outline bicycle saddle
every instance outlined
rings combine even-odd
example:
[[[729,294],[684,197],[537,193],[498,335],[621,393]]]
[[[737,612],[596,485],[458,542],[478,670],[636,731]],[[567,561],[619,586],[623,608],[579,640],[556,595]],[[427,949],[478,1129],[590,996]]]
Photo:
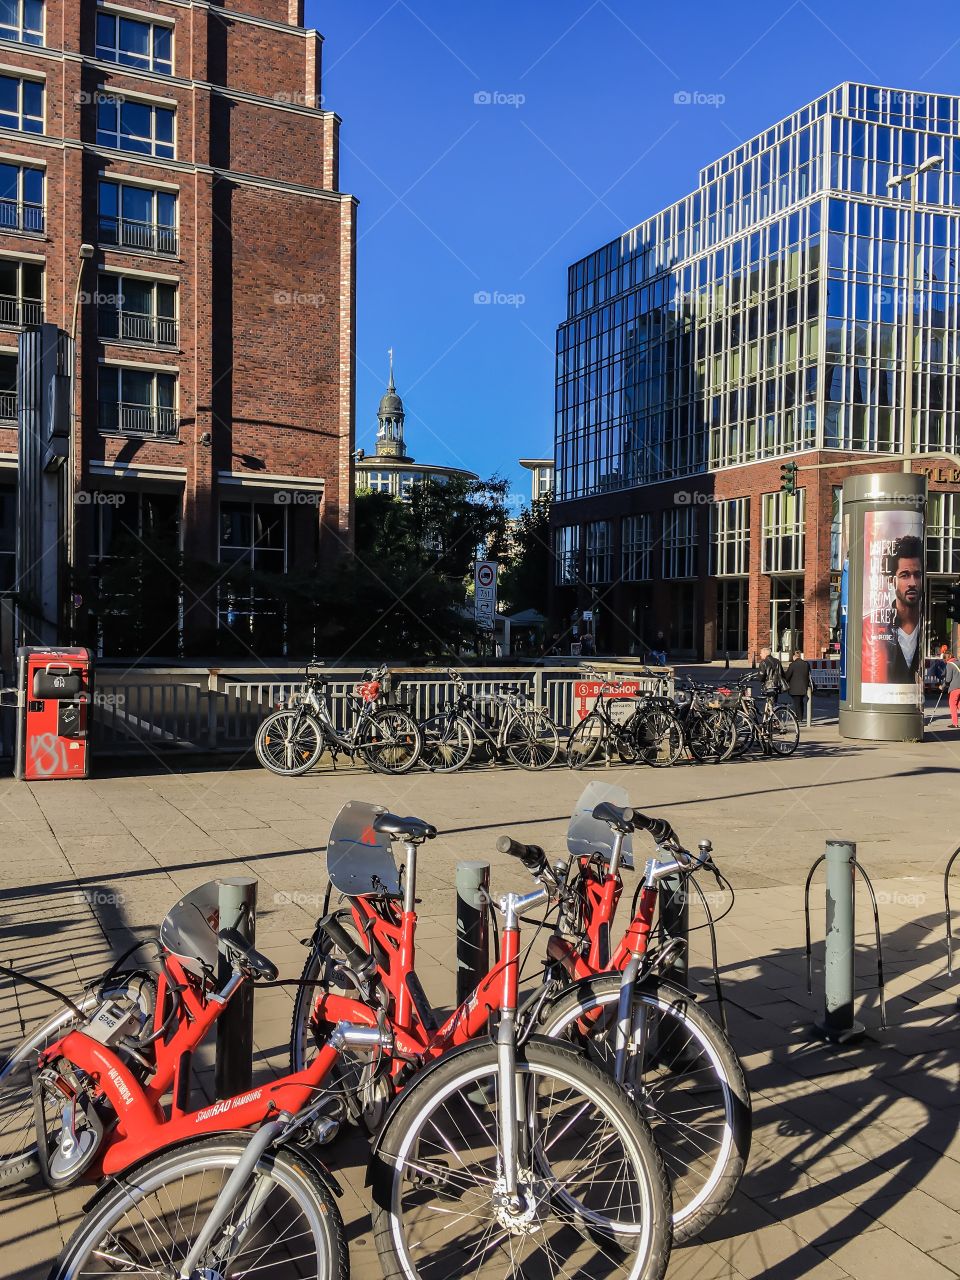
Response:
[[[372,824],[375,831],[400,839],[412,842],[419,842],[435,838],[437,834],[436,827],[418,818],[412,816],[402,817],[388,812],[377,815]]]

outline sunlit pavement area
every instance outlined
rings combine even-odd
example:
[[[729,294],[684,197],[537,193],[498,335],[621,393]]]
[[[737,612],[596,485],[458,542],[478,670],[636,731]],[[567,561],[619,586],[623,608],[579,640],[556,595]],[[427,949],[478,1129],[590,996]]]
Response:
[[[325,886],[324,846],[333,818],[346,799],[366,799],[434,821],[442,834],[421,855],[420,975],[435,1004],[451,1001],[455,866],[463,857],[490,859],[495,889],[526,888],[523,869],[494,852],[503,831],[561,853],[567,820],[585,780],[602,778],[625,786],[637,807],[665,814],[688,845],[710,837],[718,863],[736,888],[735,905],[718,926],[719,956],[731,1036],[748,1072],[755,1108],[753,1148],[742,1190],[700,1242],[674,1250],[670,1277],[860,1278],[960,1276],[960,1165],[957,986],[947,975],[942,879],[948,857],[960,841],[957,796],[960,738],[941,709],[923,744],[877,746],[841,741],[829,715],[804,733],[796,757],[660,769],[598,767],[577,775],[560,766],[540,775],[487,767],[444,778],[419,771],[397,780],[348,767],[291,780],[272,777],[247,760],[218,765],[153,760],[119,771],[107,762],[89,782],[0,783],[1,960],[74,992],[138,937],[148,936],[181,893],[217,876],[254,874],[259,880],[258,944],[290,979],[298,977]],[[859,1015],[869,1030],[861,1044],[840,1050],[823,1047],[809,1031],[822,1003],[823,871],[813,884],[814,996],[805,991],[803,886],[809,868],[830,837],[852,838],[878,893],[884,952],[888,1029],[880,1031],[872,919],[865,894],[857,895]],[[52,1195],[29,1185],[0,1200],[0,1276],[16,1280],[44,1278],[90,1189]],[[327,1149],[326,1159],[342,1180],[353,1275],[380,1275],[366,1211],[365,1144],[355,1134]],[[255,1001],[256,1072],[285,1071],[292,995],[260,988]],[[0,1053],[45,1013],[48,998],[0,978]],[[706,929],[693,930],[691,981],[715,1012]],[[197,1090],[210,1090],[210,1069],[201,1063]],[[638,866],[646,850],[636,837]]]

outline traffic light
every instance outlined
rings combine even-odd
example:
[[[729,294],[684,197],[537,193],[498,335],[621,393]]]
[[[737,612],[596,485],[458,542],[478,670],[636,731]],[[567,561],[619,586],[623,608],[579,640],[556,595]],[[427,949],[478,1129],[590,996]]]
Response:
[[[951,584],[947,593],[947,618],[953,621],[960,621],[960,584]]]
[[[790,461],[781,465],[781,483],[780,488],[782,492],[792,495],[796,493],[798,465],[796,462]]]

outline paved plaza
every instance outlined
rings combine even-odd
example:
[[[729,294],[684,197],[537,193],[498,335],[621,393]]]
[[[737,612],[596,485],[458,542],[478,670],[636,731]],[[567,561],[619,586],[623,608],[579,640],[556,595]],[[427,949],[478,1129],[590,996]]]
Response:
[[[754,1101],[753,1151],[740,1193],[700,1242],[673,1251],[671,1280],[823,1278],[926,1280],[960,1275],[960,1154],[956,990],[947,974],[941,875],[960,834],[956,813],[960,737],[941,716],[924,744],[878,746],[841,742],[830,719],[807,731],[794,759],[655,770],[616,767],[576,775],[561,767],[536,776],[500,767],[440,778],[420,771],[397,781],[349,768],[284,781],[244,761],[215,768],[152,761],[124,774],[104,768],[88,782],[0,785],[0,959],[74,991],[132,941],[149,934],[181,893],[219,875],[253,874],[259,878],[258,946],[278,963],[283,977],[298,977],[324,888],[324,846],[333,818],[346,799],[366,799],[434,821],[442,835],[422,852],[420,973],[435,1003],[450,1001],[455,865],[461,858],[488,857],[496,889],[527,887],[522,868],[495,853],[495,838],[504,831],[560,853],[568,815],[586,779],[601,778],[626,786],[636,806],[666,814],[687,844],[712,838],[717,862],[736,888],[735,906],[717,928],[730,1034],[747,1070]],[[818,997],[805,994],[803,883],[826,838],[852,838],[877,890],[884,945],[888,1029],[881,1032],[871,920],[864,894],[858,898],[859,1013],[870,1034],[857,1046],[828,1051],[809,1035]],[[32,1185],[0,1200],[0,1278],[42,1280],[89,1192],[75,1189],[55,1198]],[[379,1277],[363,1189],[365,1145],[355,1135],[326,1152],[347,1187],[342,1201],[355,1278]],[[258,990],[255,1029],[258,1073],[284,1069],[291,1007],[290,992]],[[48,999],[0,978],[0,1053],[42,1015]],[[692,932],[692,980],[710,1009],[707,930]],[[813,890],[815,940],[823,936],[823,887],[819,877]],[[198,1086],[209,1090],[209,1066],[200,1068]],[[815,992],[821,983],[820,946],[816,947]]]

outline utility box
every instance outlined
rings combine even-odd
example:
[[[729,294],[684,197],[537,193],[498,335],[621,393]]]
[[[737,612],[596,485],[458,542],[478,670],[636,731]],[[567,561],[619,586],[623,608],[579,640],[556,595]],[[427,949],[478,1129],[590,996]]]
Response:
[[[20,647],[17,652],[18,715],[13,775],[18,779],[32,781],[89,777],[89,734],[93,694],[93,655],[87,648]]]

